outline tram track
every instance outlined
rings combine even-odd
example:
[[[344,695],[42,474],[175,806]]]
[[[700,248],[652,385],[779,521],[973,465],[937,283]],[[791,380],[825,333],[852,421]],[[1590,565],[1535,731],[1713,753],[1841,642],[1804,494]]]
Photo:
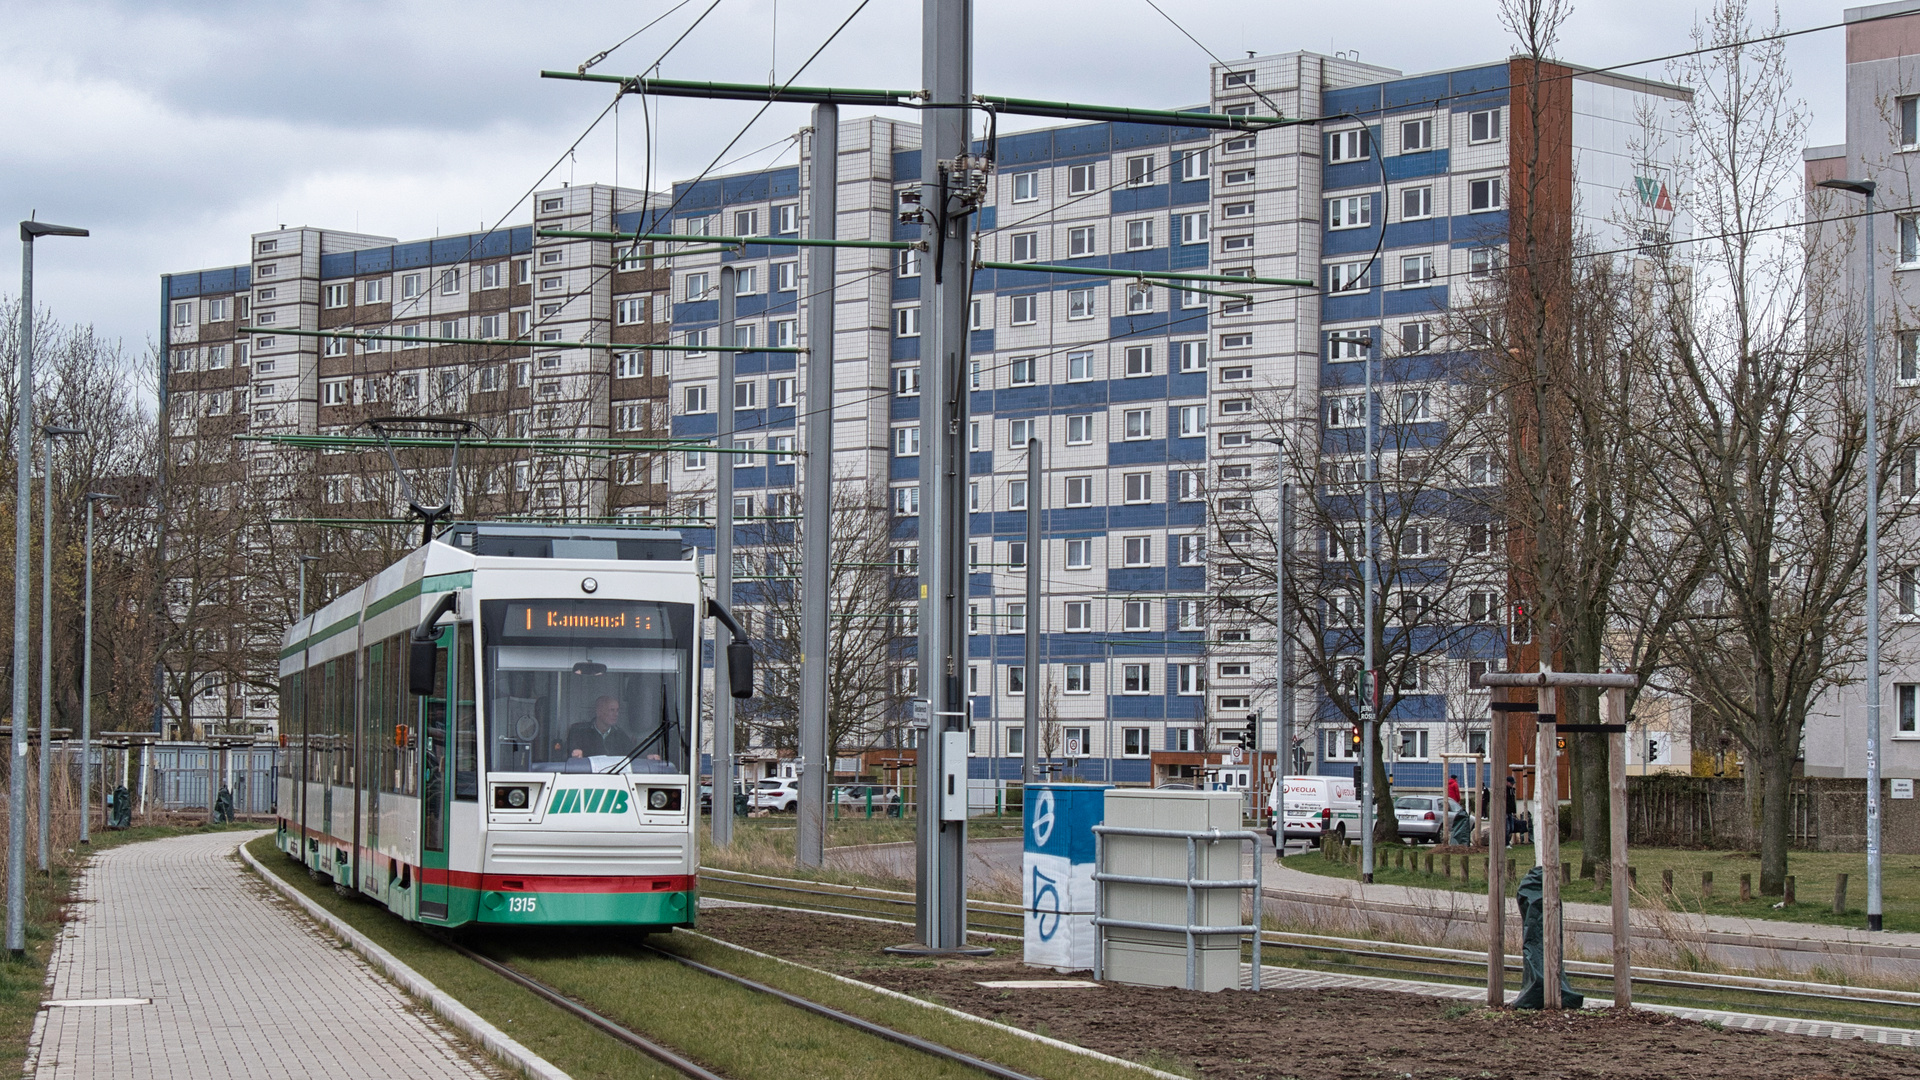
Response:
[[[1722,1009],[1788,1018],[1920,1029],[1920,992],[1771,979],[1761,977],[1636,966],[1631,977],[1636,1001],[1650,1005]],[[1263,948],[1292,958],[1288,966],[1332,973],[1467,986],[1485,986],[1487,960],[1482,952],[1270,930],[1262,936]],[[835,885],[702,867],[702,896],[761,906],[911,923],[913,902],[908,894],[866,887]],[[974,901],[970,906],[969,927],[984,935],[1020,937],[1023,933],[1021,909],[1004,903]],[[1573,988],[1595,998],[1612,996],[1611,965],[1571,961],[1566,974]],[[1517,989],[1523,972],[1518,956],[1507,957],[1507,989]]]
[[[857,1016],[649,944],[636,946],[644,953],[680,964],[705,976],[771,998],[783,1004],[919,1053],[938,1058],[999,1080],[1036,1080],[1031,1076]],[[448,948],[674,1070],[697,1080],[730,1080],[664,1044],[635,1031],[580,1000],[506,964],[442,935],[436,935]]]

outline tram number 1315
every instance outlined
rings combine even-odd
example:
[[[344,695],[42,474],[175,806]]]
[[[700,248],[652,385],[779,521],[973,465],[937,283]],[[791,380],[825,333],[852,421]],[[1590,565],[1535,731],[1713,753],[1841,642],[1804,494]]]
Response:
[[[522,897],[508,897],[508,912],[513,913],[532,913],[536,911],[538,897],[533,896],[526,896]]]

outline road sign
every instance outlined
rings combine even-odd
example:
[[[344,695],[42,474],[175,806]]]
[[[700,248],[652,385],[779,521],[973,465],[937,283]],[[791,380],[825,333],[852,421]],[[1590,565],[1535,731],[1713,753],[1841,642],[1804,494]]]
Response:
[[[1245,751],[1243,747],[1237,745],[1231,748],[1230,755],[1231,763],[1235,765],[1242,764],[1245,760]]]
[[[1066,739],[1066,756],[1070,758],[1076,758],[1082,755],[1081,739],[1076,736],[1071,736]]]

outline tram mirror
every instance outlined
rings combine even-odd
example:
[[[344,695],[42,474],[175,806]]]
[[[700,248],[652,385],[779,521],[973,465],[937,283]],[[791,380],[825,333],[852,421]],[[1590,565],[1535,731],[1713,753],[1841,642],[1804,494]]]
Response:
[[[735,639],[727,645],[727,662],[731,695],[734,699],[748,699],[753,696],[754,666],[753,649],[750,642]]]
[[[434,691],[437,644],[432,640],[422,641],[414,640],[410,643],[409,690],[415,696],[428,696]]]
[[[591,661],[576,662],[572,670],[574,675],[597,676],[606,674],[608,670],[607,666],[603,663]]]

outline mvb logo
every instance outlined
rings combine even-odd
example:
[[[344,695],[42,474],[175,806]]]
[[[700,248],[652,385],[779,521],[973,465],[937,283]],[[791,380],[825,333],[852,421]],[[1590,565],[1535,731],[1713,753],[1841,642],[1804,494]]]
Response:
[[[586,789],[572,788],[556,791],[550,812],[555,814],[572,813],[591,813],[614,814],[626,813],[629,806],[628,792],[623,789]]]

